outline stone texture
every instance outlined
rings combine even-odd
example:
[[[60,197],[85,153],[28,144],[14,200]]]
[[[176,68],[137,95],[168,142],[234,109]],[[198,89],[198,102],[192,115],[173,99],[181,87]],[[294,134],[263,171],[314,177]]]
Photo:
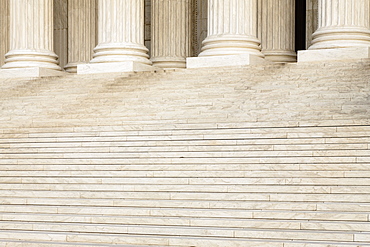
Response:
[[[96,12],[96,8],[97,8],[95,0],[69,0],[68,5],[68,48],[68,63],[65,67],[67,72],[77,73],[77,64],[88,63],[92,58],[93,50],[96,45],[96,33],[97,35],[96,24],[97,19]]]
[[[85,74],[106,73],[110,73],[121,72],[119,73],[130,72],[147,71],[154,70],[154,67],[153,67],[149,65],[130,61],[126,61],[124,62],[120,62],[102,63],[96,64],[92,63],[84,64],[78,64],[77,67],[77,73],[80,74]]]
[[[152,41],[151,43],[152,47],[151,60],[154,66],[164,68],[186,68],[186,58],[191,56],[192,52],[191,41],[192,43],[192,0],[180,0],[176,1],[166,0],[152,0],[152,20],[151,24],[152,30]]]
[[[10,0],[10,51],[6,54],[6,58],[4,68],[24,68],[35,67],[46,68],[56,70],[62,70],[57,64],[57,56],[53,51],[53,0]]]
[[[261,12],[261,31],[262,51],[266,59],[275,62],[296,62],[295,43],[295,0],[264,0],[259,2],[259,3],[263,5],[258,7],[262,9]]]
[[[239,55],[217,56],[204,57],[188,58],[187,61],[187,68],[197,68],[214,67],[237,66],[249,65],[253,65],[265,63],[264,59],[258,56],[247,54],[241,54],[243,55]]]
[[[338,60],[365,59],[370,58],[370,47],[353,47],[351,48],[341,48],[331,49],[315,50],[311,50],[299,51],[298,53],[299,55],[298,62],[310,62],[330,60]]]
[[[50,77],[61,76],[65,75],[65,72],[60,71],[46,68],[38,67],[29,67],[31,68],[26,68],[18,69],[20,68],[10,69],[1,69],[0,72],[0,78],[31,78],[46,77]]]
[[[9,7],[8,0],[0,0],[0,68],[4,63],[5,55],[8,51],[9,47]]]

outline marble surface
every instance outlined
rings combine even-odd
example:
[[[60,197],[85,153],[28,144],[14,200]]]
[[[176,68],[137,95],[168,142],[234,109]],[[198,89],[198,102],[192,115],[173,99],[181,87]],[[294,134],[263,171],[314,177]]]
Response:
[[[353,48],[341,48],[331,49],[311,50],[299,51],[298,54],[298,63],[303,62],[308,62],[337,60],[366,59],[370,58],[370,47],[355,47]]]
[[[192,68],[213,67],[217,67],[238,66],[249,65],[262,64],[266,62],[264,59],[258,56],[246,54],[242,54],[244,55],[235,55],[221,56],[201,57],[191,58],[187,58],[187,68]]]
[[[64,72],[60,71],[38,67],[35,67],[31,68],[25,68],[5,69],[0,69],[0,78],[21,78],[23,77],[28,78],[45,77],[64,76],[65,74]]]
[[[77,65],[77,74],[90,74],[105,73],[124,72],[145,71],[151,71],[155,70],[153,66],[148,65],[136,62],[128,61],[124,62],[104,63],[99,63],[81,64]]]

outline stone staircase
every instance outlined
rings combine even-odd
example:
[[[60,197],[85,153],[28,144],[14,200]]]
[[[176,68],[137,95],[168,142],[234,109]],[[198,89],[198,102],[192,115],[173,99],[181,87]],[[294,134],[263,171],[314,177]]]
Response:
[[[22,79],[0,81],[0,242],[0,246],[19,247],[73,246],[174,247],[327,247],[370,246],[370,61],[257,66],[230,68],[181,70],[175,71],[85,76],[69,75],[62,78]]]

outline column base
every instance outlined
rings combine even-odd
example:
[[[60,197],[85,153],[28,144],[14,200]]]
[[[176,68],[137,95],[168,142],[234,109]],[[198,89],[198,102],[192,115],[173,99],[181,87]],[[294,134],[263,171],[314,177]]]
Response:
[[[0,78],[28,78],[49,77],[62,76],[66,75],[66,73],[61,71],[53,70],[55,69],[49,69],[36,67],[32,67],[30,68],[24,68],[4,69],[0,69]]]
[[[298,63],[303,62],[327,61],[340,60],[366,59],[370,57],[370,47],[355,47],[351,48],[340,48],[328,49],[310,50],[298,51]]]
[[[293,63],[297,61],[297,55],[295,52],[291,51],[287,51],[269,50],[262,50],[263,54],[265,55],[265,59],[268,61],[269,61],[277,63]]]
[[[197,57],[187,58],[187,68],[197,68],[218,67],[239,66],[250,65],[254,65],[266,63],[265,59],[261,58],[260,56],[248,54],[243,54],[241,55],[235,55],[217,56],[201,57]]]
[[[158,70],[155,67],[137,62],[127,61],[128,62],[124,62],[102,63],[95,63],[81,64],[77,65],[77,74],[88,74],[109,73],[129,72],[150,71]]]

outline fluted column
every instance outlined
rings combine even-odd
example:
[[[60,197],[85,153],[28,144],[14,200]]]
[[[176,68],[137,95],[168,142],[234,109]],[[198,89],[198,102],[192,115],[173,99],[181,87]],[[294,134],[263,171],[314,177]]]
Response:
[[[53,0],[10,0],[10,51],[6,54],[6,58],[4,68],[24,68],[33,67],[46,68],[56,70],[62,70],[58,65],[57,56],[53,51]]]
[[[0,12],[0,67],[4,64],[5,56],[5,55],[8,51],[9,47],[9,7],[8,0],[0,0],[0,7],[1,5]]]
[[[295,0],[261,0],[262,7],[261,5],[262,27],[261,37],[262,45],[262,52],[265,56],[266,60],[277,62],[296,62],[295,41]]]
[[[208,36],[203,42],[202,51],[199,56],[215,56],[232,55],[251,54],[263,57],[260,46],[260,42],[257,38],[257,0],[208,0]]]
[[[65,67],[67,72],[76,73],[78,64],[88,63],[92,58],[93,50],[96,45],[96,0],[69,0],[68,7],[68,63]]]
[[[152,16],[152,57],[151,59],[154,66],[165,68],[186,68],[186,58],[191,56],[191,42],[192,38],[191,31],[191,0],[151,0]]]
[[[318,29],[313,35],[313,40],[310,49],[346,48],[355,47],[366,47],[370,46],[370,39],[369,20],[370,10],[369,8],[370,0],[319,0],[319,18]]]
[[[150,65],[151,63],[147,54],[148,50],[144,45],[144,0],[98,0],[98,44],[94,50],[94,57],[91,61],[91,63],[99,63],[122,62],[130,61]]]

